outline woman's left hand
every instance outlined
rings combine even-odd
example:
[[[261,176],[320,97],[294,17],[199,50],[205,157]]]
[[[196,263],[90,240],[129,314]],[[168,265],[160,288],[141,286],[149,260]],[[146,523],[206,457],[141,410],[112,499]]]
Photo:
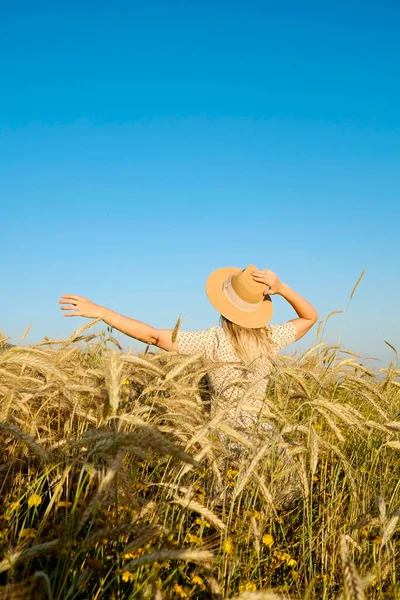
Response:
[[[283,285],[283,284],[275,273],[269,270],[257,270],[252,272],[252,276],[254,280],[259,282],[268,286],[268,290],[265,290],[264,295],[270,295],[279,294]]]
[[[59,303],[66,306],[61,306],[61,310],[70,311],[64,314],[65,317],[72,317],[77,316],[89,318],[103,318],[104,308],[81,296],[65,294],[61,296]]]

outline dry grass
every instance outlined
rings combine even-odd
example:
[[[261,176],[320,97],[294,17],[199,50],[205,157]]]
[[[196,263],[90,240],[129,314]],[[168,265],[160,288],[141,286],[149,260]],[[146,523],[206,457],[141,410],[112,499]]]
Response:
[[[273,423],[280,435],[274,440],[264,439],[257,428],[242,430],[225,422],[223,412],[209,417],[209,398],[202,388],[205,367],[193,359],[159,353],[140,356],[126,355],[113,349],[109,339],[88,334],[85,326],[67,340],[48,340],[35,347],[3,347],[0,357],[0,598],[105,599],[235,598],[248,599],[379,599],[400,597],[399,511],[400,507],[400,371],[394,363],[377,374],[359,364],[352,353],[319,344],[299,358],[281,359],[273,376],[259,421]]]

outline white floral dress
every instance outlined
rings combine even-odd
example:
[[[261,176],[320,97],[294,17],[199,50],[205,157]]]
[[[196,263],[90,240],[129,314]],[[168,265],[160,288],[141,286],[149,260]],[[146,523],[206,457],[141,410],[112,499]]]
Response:
[[[212,414],[219,407],[225,411],[226,417],[232,425],[246,427],[252,426],[256,424],[263,406],[263,402],[273,366],[273,359],[283,348],[296,341],[296,330],[293,322],[289,321],[280,325],[274,325],[267,327],[271,344],[271,355],[259,356],[248,369],[233,348],[223,328],[218,326],[197,332],[178,332],[177,341],[179,353],[189,355],[200,354],[210,363],[208,378],[213,398]],[[261,430],[272,433],[272,427],[267,423],[261,423]]]

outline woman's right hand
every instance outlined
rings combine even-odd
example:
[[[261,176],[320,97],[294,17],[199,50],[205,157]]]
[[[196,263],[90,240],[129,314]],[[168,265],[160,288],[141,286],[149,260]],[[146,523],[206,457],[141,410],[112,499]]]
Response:
[[[280,294],[283,284],[275,273],[269,270],[256,270],[252,272],[252,276],[255,281],[259,282],[268,286],[268,290],[265,290],[264,295],[269,295]]]
[[[62,304],[61,310],[68,311],[63,315],[66,317],[72,317],[77,316],[96,319],[97,318],[103,318],[104,314],[104,308],[83,297],[75,295],[66,294],[61,296],[59,303]]]

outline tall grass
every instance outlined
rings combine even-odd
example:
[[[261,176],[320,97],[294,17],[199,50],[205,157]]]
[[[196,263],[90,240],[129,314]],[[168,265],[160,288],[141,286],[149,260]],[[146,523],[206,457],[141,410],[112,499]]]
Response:
[[[203,384],[207,366],[195,359],[159,353],[137,356],[116,351],[105,336],[96,337],[82,328],[67,340],[48,340],[34,347],[4,347],[0,354],[0,598],[103,599],[237,598],[378,599],[400,597],[399,511],[400,507],[400,370],[395,363],[377,373],[358,363],[352,353],[319,344],[300,357],[280,359],[270,383],[262,409],[253,428],[240,429],[221,412],[209,414],[210,398]],[[259,427],[264,422],[272,423],[278,434],[268,440]]]

